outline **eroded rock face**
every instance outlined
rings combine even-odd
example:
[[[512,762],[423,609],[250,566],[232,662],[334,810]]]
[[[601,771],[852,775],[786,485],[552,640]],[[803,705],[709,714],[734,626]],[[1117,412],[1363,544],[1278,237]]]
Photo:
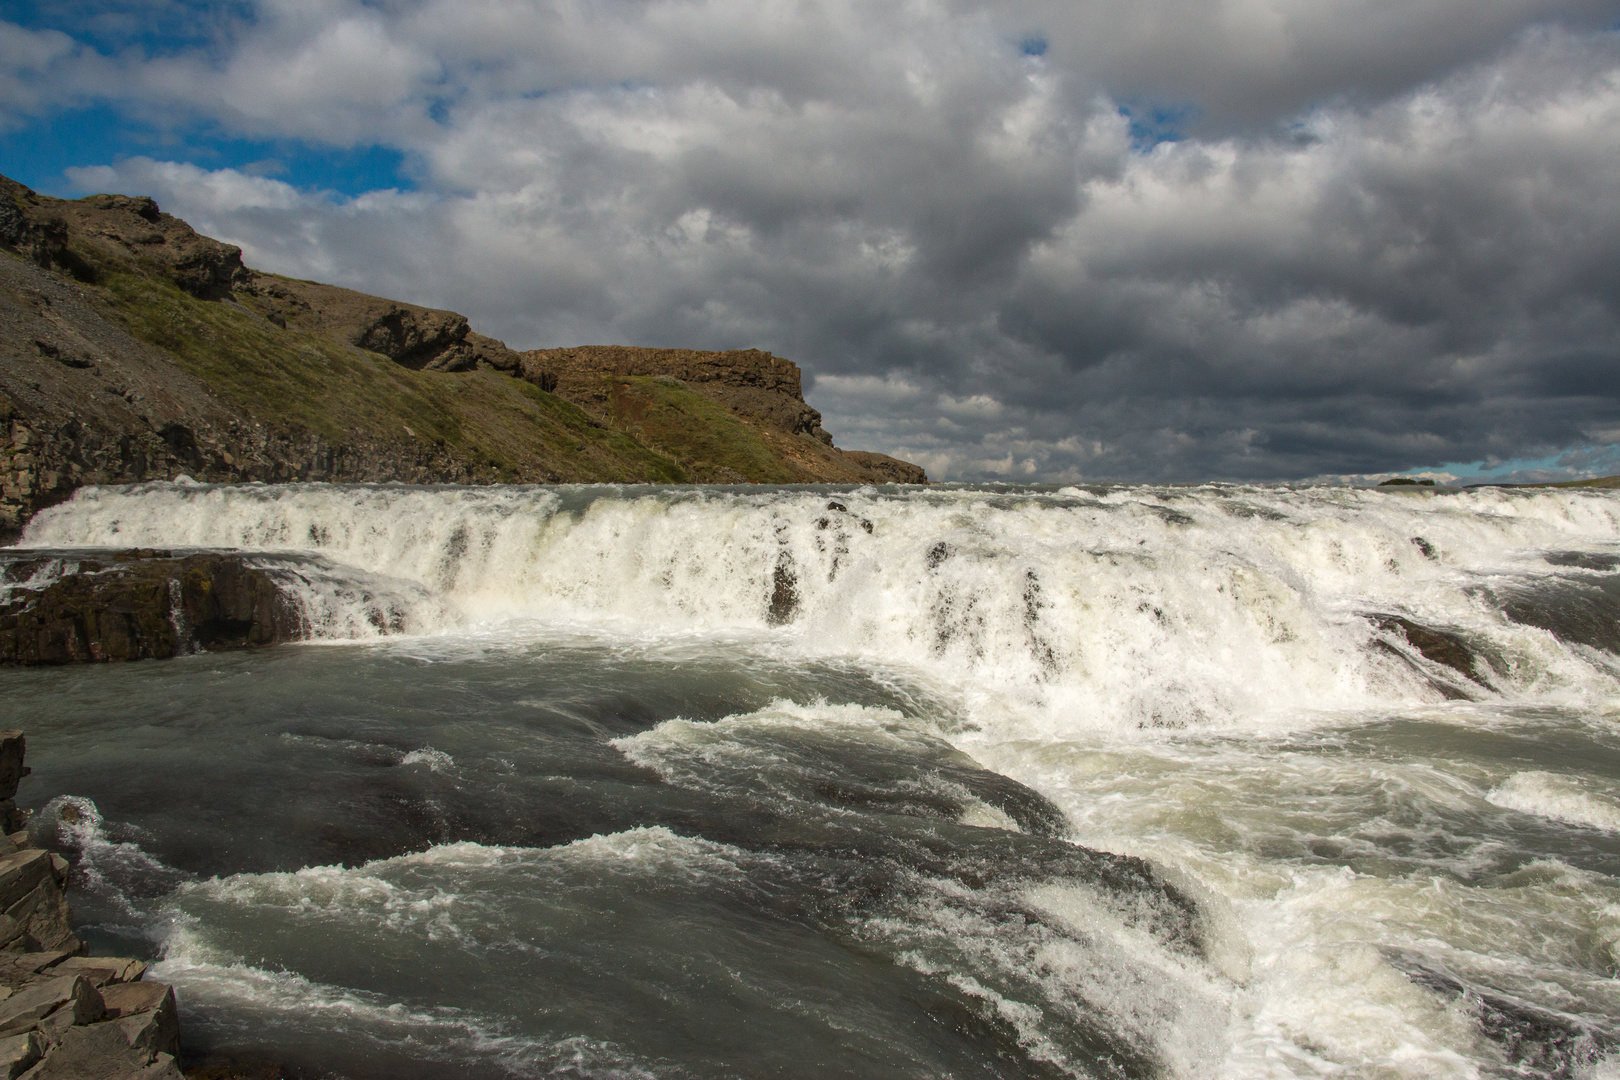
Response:
[[[821,414],[803,399],[801,369],[791,361],[757,349],[718,351],[612,346],[591,346],[523,352],[519,375],[611,422],[622,421],[619,379],[639,377],[673,381],[719,404],[759,430],[778,457],[803,473],[792,477],[794,482],[885,483],[927,484],[925,469],[884,454],[836,449],[832,435],[823,428]],[[717,472],[710,482],[736,482]]]
[[[521,355],[495,339],[472,331],[466,317],[456,312],[397,302],[333,286],[251,272],[238,291],[266,300],[270,320],[277,325],[318,333],[382,355],[409,369],[451,372],[467,371],[480,366],[514,375],[520,374]]]
[[[273,644],[305,636],[301,618],[293,604],[278,590],[269,572],[246,565],[240,555],[211,553],[177,557],[165,552],[130,551],[74,562],[68,571],[42,585],[14,584],[6,601],[0,604],[0,663],[28,666],[170,657],[189,652],[237,649]],[[32,581],[42,560],[15,558],[5,568],[11,582]]]
[[[535,351],[522,354],[524,375],[534,381],[550,378],[561,395],[584,404],[607,400],[603,376],[646,376],[674,378],[737,412],[789,433],[806,434],[829,446],[833,440],[821,427],[821,414],[803,401],[801,370],[790,361],[756,349],[711,352],[707,351],[617,346],[589,346]]]
[[[96,280],[110,270],[124,265],[158,271],[186,291],[203,298],[221,298],[248,277],[239,248],[196,233],[185,221],[162,212],[151,198],[107,194],[74,201],[43,199],[22,185],[0,178],[0,242],[27,252],[40,265],[65,271],[82,280]],[[70,231],[98,257],[94,262],[69,249],[67,242]]]
[[[926,472],[922,467],[881,453],[862,451],[844,451],[844,456],[855,461],[864,468],[880,477],[887,482],[901,484],[928,484]]]

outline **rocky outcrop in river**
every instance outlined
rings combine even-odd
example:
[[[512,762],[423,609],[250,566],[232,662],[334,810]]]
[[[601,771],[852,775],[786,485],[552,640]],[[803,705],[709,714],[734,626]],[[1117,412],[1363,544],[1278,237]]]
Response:
[[[186,653],[268,645],[305,636],[299,611],[278,589],[269,572],[246,564],[243,556],[229,553],[201,553],[179,556],[167,552],[136,550],[75,558],[47,555],[9,559],[0,564],[0,579],[9,589],[0,605],[0,663],[29,666],[171,657]]]

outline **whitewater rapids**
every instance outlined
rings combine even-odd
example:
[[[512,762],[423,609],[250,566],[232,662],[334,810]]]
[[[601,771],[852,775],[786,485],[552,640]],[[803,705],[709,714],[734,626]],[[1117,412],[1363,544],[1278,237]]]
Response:
[[[206,1042],[301,1047],[353,1075],[439,1075],[455,1061],[496,1076],[916,1075],[1249,1077],[1620,1077],[1620,498],[1602,490],[1068,487],[794,488],[213,486],[179,483],[88,490],[34,518],[20,544],[65,572],[86,548],[230,549],[252,553],[298,598],[318,648],[66,672],[3,672],[4,693],[27,712],[38,802],[80,811],[56,838],[76,851],[90,933],[152,954]],[[153,800],[119,769],[162,752],[188,755],[172,800]],[[496,994],[477,974],[497,953],[525,979],[523,993]],[[546,985],[595,1002],[595,1011],[556,1003]]]

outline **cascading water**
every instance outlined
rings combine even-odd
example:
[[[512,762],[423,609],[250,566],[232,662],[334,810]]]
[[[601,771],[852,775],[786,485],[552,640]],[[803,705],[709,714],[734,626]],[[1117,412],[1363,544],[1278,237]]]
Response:
[[[34,518],[21,544],[64,565],[87,548],[240,549],[279,569],[318,637],[351,646],[2,676],[39,749],[34,791],[73,800],[87,934],[160,955],[206,1043],[253,1046],[352,1075],[456,1075],[1604,1076],[1620,1073],[1620,498],[1598,491],[1395,492],[1321,488],[452,488],[156,485],[88,490]],[[129,770],[168,753],[185,773],[157,798]]]

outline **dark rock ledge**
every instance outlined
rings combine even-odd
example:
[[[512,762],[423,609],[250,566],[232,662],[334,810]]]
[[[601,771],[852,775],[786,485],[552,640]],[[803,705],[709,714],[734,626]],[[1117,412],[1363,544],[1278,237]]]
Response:
[[[143,979],[147,964],[135,959],[85,956],[86,948],[72,932],[65,895],[68,864],[61,856],[32,846],[26,830],[27,814],[15,807],[17,783],[29,770],[24,767],[25,740],[21,731],[3,731],[0,738],[0,814],[6,834],[0,841],[0,1044],[0,1079],[16,1080],[184,1080],[178,1064],[179,1027],[176,997],[170,985]]]
[[[1467,687],[1435,678],[1433,673],[1412,662],[1408,649],[1430,663],[1448,669],[1482,689],[1490,689],[1490,685],[1480,672],[1480,658],[1460,633],[1428,627],[1396,614],[1375,612],[1365,615],[1382,635],[1374,640],[1375,646],[1413,666],[1439,692],[1449,700],[1470,699],[1473,695]]]
[[[248,565],[242,555],[229,553],[176,554],[169,551],[135,550],[80,555],[16,552],[0,557],[0,629],[0,664],[28,666],[170,657],[194,652],[246,648],[299,639],[307,635],[299,612],[267,571]]]

